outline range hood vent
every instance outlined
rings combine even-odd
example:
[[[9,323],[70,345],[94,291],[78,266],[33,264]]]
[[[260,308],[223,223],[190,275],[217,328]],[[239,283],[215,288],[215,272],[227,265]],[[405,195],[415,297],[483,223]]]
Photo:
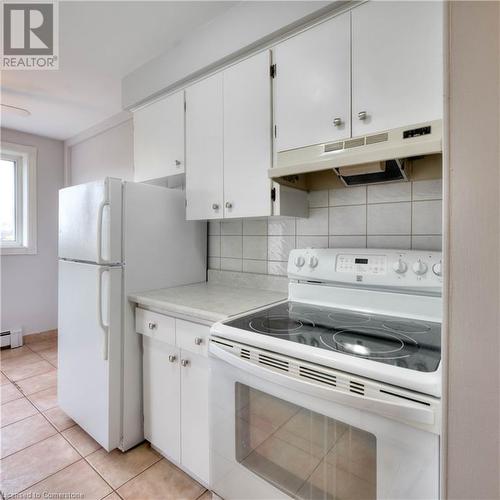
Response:
[[[351,148],[364,146],[386,142],[388,142],[389,138],[388,132],[384,133],[342,141],[334,143],[324,144],[324,153],[335,151],[346,150]]]
[[[384,183],[402,181],[409,181],[405,169],[406,160],[395,159],[381,162],[377,162],[361,165],[334,168],[335,173],[346,186],[357,186],[378,183]]]
[[[277,156],[277,165],[268,171],[270,177],[274,179],[286,176],[310,173],[325,170],[333,169],[346,186],[407,180],[405,169],[405,159],[438,153],[442,153],[442,120],[436,120],[431,122],[390,130],[375,134],[329,143],[313,145],[297,149],[279,152]],[[358,168],[349,171],[354,165]]]

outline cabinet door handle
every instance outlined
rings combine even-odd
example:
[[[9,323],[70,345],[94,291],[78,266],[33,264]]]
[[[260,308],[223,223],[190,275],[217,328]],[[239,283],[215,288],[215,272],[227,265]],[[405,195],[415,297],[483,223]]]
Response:
[[[172,363],[176,361],[177,357],[178,356],[173,355],[169,355],[168,359],[170,363],[171,362]]]
[[[217,203],[213,203],[212,205],[212,209],[214,210],[218,210],[219,208],[219,204]]]
[[[232,203],[228,201],[225,203],[225,207],[229,209],[231,209],[233,205],[232,204]]]
[[[368,117],[366,116],[368,116],[366,111],[361,111],[359,112],[358,113],[358,119],[363,121],[364,120]]]
[[[187,367],[189,364],[189,360],[185,359],[183,359],[181,360],[181,364],[183,367]]]
[[[338,117],[336,118],[334,118],[333,123],[337,127],[342,125],[342,119]]]
[[[196,337],[194,340],[195,345],[201,345],[203,343],[203,339],[200,337]]]
[[[175,160],[175,165],[176,167],[180,167],[181,163],[181,161],[179,160]]]
[[[153,322],[149,322],[148,324],[148,328],[151,330],[153,330],[157,328],[157,324]]]

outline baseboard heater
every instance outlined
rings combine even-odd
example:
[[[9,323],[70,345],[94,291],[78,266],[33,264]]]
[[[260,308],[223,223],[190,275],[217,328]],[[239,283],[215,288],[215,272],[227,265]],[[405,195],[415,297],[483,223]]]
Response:
[[[22,346],[23,342],[22,329],[17,329],[15,330],[11,330],[0,332],[0,347],[2,348],[7,347],[14,348]]]

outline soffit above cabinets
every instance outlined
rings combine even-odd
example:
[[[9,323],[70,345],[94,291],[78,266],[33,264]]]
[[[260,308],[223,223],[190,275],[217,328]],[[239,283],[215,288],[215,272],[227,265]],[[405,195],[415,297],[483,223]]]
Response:
[[[304,26],[357,2],[339,1],[296,1],[264,2],[245,1],[239,2],[211,22],[192,32],[175,47],[146,63],[124,77],[122,81],[122,105],[124,109],[132,109],[166,92],[175,90],[203,76],[220,69],[230,61],[236,62],[240,58],[257,50],[270,47],[273,42]]]

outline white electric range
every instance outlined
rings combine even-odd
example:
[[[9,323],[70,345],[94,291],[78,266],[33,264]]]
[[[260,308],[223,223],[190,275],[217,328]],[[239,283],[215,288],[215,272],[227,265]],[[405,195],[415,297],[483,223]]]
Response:
[[[224,499],[321,498],[388,498],[439,498],[439,452],[441,416],[441,359],[442,273],[441,254],[437,252],[359,249],[308,249],[291,251],[288,264],[289,296],[287,301],[213,325],[211,333],[211,488]]]

